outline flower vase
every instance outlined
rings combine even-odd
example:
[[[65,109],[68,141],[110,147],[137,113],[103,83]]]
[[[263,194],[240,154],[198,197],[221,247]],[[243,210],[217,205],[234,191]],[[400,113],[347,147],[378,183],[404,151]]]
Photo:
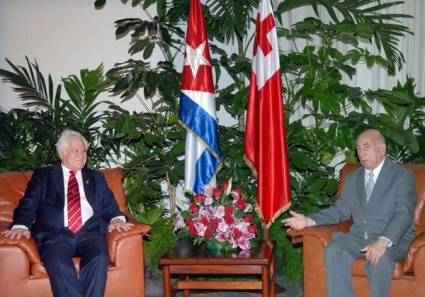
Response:
[[[225,250],[222,243],[214,241],[210,242],[207,242],[206,245],[207,250],[213,255],[218,255],[222,254]]]

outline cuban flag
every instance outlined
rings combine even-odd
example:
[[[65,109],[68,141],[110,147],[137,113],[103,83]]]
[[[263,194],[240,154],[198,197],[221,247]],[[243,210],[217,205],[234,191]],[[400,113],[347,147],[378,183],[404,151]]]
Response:
[[[256,28],[256,34],[253,49],[252,69],[248,101],[246,127],[244,143],[245,158],[257,177],[257,212],[263,219],[263,227],[268,229],[279,215],[290,207],[291,201],[285,127],[285,118],[282,93],[281,74],[280,70],[278,42],[274,17],[269,0],[261,0],[259,7]]]
[[[204,191],[205,186],[215,186],[215,178],[222,165],[217,126],[216,113],[210,54],[204,20],[201,7],[199,0],[191,0],[186,39],[186,46],[181,85],[181,92],[179,110],[179,119],[181,123],[187,131],[186,135],[185,154],[185,190],[194,193],[200,193]]]

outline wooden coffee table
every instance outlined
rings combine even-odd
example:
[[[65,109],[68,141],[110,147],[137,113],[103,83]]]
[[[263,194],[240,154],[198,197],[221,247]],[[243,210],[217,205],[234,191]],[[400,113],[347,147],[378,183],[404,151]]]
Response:
[[[159,262],[163,269],[163,275],[164,297],[172,297],[172,289],[179,290],[183,290],[183,297],[189,297],[191,289],[206,290],[262,290],[262,297],[275,297],[275,283],[276,279],[274,266],[275,262],[273,251],[274,246],[272,242],[261,242],[254,248],[244,255],[232,254],[217,255],[211,252],[204,246],[194,246],[191,241],[179,241],[173,248],[160,258]],[[197,279],[195,275],[238,275],[258,275],[257,279],[237,280],[219,280],[215,277],[212,279]],[[171,279],[172,274],[180,276],[172,286]]]

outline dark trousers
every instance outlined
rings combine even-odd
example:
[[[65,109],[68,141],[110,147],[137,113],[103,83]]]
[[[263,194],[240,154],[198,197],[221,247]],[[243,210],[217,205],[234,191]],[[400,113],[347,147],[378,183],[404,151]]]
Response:
[[[69,232],[57,234],[53,233],[43,239],[39,244],[40,255],[45,267],[50,280],[52,290],[54,297],[103,297],[106,285],[107,271],[109,260],[105,237],[97,232],[90,232],[83,229],[75,235]],[[72,260],[73,257],[80,257],[80,272],[78,276]]]

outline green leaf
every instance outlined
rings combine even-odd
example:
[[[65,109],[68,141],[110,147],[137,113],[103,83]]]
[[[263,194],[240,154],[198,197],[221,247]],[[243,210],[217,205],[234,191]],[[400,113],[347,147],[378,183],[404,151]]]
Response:
[[[160,18],[164,18],[166,15],[166,1],[164,0],[157,0],[157,11],[158,15]]]
[[[369,24],[365,23],[359,23],[361,24],[357,24],[355,30],[359,37],[366,39],[368,39],[372,38],[374,31],[373,33],[373,29]]]
[[[404,92],[400,91],[391,91],[393,92],[388,92],[389,97],[388,97],[391,102],[397,104],[410,104],[412,103],[412,99],[409,95]],[[385,93],[387,93],[386,91]]]
[[[155,47],[155,43],[151,43],[147,44],[145,49],[143,53],[143,58],[146,59],[150,58],[152,54]]]
[[[334,157],[334,155],[328,152],[323,152],[322,154],[321,163],[325,165],[329,165],[333,159]]]
[[[290,159],[295,167],[302,170],[305,169],[311,168],[312,169],[318,166],[315,164],[314,163],[304,151],[300,151],[296,150],[297,151],[290,151],[289,153]]]
[[[132,0],[132,6],[135,7],[139,5],[142,1],[143,0]]]
[[[311,192],[317,192],[323,189],[325,186],[327,182],[326,179],[320,178],[318,179],[316,179],[312,180],[309,187]]]
[[[151,42],[147,39],[143,39],[136,42],[129,48],[128,52],[132,55],[133,55],[139,52],[144,50],[150,43]]]
[[[373,56],[368,55],[367,54],[365,58],[367,67],[370,68],[373,66],[375,61],[374,60]]]
[[[95,6],[95,8],[101,8],[105,5],[106,1],[107,0],[96,0],[94,4]]]

